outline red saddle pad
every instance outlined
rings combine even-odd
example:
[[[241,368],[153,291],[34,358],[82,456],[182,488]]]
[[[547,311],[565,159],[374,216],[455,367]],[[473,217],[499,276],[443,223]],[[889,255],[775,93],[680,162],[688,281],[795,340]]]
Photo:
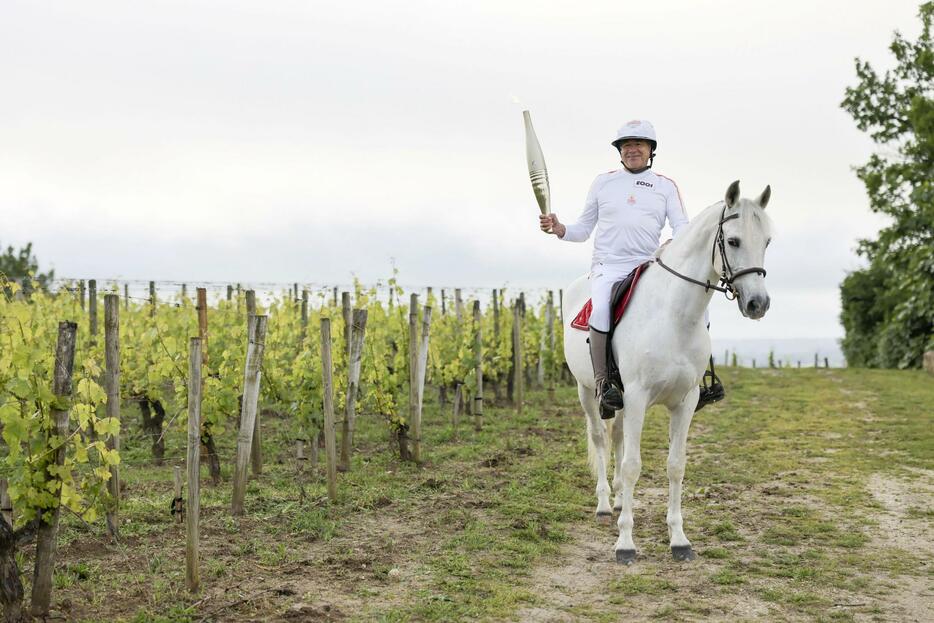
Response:
[[[631,282],[625,292],[619,299],[614,309],[613,322],[614,325],[618,323],[622,317],[626,309],[641,275],[644,270],[651,262],[648,262],[637,267],[633,272]],[[592,311],[592,299],[588,299],[581,310],[571,322],[571,327],[577,329],[586,331],[589,330],[589,321]]]

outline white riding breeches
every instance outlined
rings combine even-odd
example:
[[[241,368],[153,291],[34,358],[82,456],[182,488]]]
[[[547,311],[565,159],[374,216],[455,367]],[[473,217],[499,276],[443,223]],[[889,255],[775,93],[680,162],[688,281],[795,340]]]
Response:
[[[593,329],[603,332],[608,332],[610,328],[611,313],[610,308],[610,297],[614,284],[623,279],[643,262],[638,261],[619,263],[597,263],[593,265],[590,278],[591,288],[592,310],[589,323]]]

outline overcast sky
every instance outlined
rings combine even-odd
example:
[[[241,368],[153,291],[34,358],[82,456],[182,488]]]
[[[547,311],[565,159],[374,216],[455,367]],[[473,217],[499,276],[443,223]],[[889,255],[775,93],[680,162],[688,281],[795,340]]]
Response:
[[[621,124],[636,117],[651,119],[660,137],[655,169],[677,180],[690,216],[720,199],[731,181],[740,178],[744,195],[755,196],[771,183],[775,236],[766,259],[772,310],[759,324],[743,319],[733,305],[718,300],[712,307],[714,337],[839,337],[838,283],[859,261],[853,252],[857,238],[874,235],[882,221],[869,213],[863,187],[852,172],[874,149],[839,106],[846,86],[855,84],[854,56],[890,68],[889,43],[896,28],[913,39],[918,31],[917,2],[787,1],[567,2],[522,1],[290,2],[286,1],[50,2],[1,0],[0,22],[0,245],[32,243],[43,265],[66,277],[263,282],[348,283],[355,274],[368,283],[388,275],[393,257],[405,285],[562,287],[588,269],[592,244],[564,244],[537,231],[538,211],[527,176],[521,108],[529,108],[548,163],[554,209],[565,222],[577,218],[594,175],[620,166],[609,142]]]

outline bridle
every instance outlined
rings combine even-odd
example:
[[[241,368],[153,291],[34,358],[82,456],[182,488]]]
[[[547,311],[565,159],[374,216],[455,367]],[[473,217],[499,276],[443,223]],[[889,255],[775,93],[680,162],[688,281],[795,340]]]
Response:
[[[708,280],[703,282],[681,274],[662,262],[661,257],[656,257],[654,261],[667,271],[684,280],[705,288],[705,292],[712,290],[724,293],[728,300],[735,300],[737,293],[733,282],[741,276],[753,273],[760,274],[765,278],[766,270],[761,267],[752,267],[734,271],[727,258],[723,230],[723,224],[740,216],[738,212],[725,217],[726,207],[725,203],[718,223],[718,228],[711,251],[711,265],[715,267],[715,256],[718,248],[722,265],[719,282],[723,287],[713,284]]]

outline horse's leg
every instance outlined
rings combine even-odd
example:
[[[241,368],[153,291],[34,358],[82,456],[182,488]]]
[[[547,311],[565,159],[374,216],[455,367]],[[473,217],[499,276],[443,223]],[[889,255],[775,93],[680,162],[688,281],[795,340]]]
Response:
[[[683,532],[683,521],[681,508],[682,485],[686,463],[686,444],[688,432],[693,415],[699,392],[698,388],[694,388],[677,407],[670,410],[670,424],[669,433],[670,445],[667,466],[669,481],[669,501],[667,515],[667,522],[669,530],[671,551],[675,560],[683,561],[695,559],[691,544]]]
[[[609,501],[610,488],[607,478],[607,443],[606,426],[600,417],[598,404],[594,394],[594,390],[578,383],[579,398],[586,415],[588,440],[588,457],[591,469],[597,480],[596,491],[597,500],[596,517],[598,521],[610,521],[612,513]]]
[[[622,422],[625,416],[625,411],[618,411],[616,419],[610,421],[614,423],[612,427],[612,431],[611,448],[613,449],[614,461],[614,478],[612,484],[612,488],[615,493],[614,500],[614,511],[621,512],[623,503],[622,486],[623,478],[622,473],[623,453],[624,427]]]
[[[632,538],[633,520],[633,492],[641,471],[641,454],[640,445],[646,407],[646,398],[635,391],[631,390],[626,392],[626,404],[622,425],[624,450],[619,472],[621,477],[621,511],[618,521],[619,535],[615,548],[617,562],[630,565],[635,561],[636,549]]]

